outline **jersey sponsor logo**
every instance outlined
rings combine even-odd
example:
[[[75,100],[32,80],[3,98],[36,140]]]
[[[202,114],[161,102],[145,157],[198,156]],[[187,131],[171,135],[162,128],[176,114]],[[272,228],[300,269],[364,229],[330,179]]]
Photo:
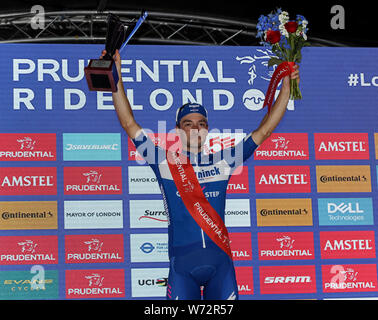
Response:
[[[123,209],[122,200],[95,200],[91,201],[64,201],[64,225],[65,229],[106,229],[123,228]]]
[[[0,202],[0,230],[10,230],[33,229],[57,229],[57,201],[10,201],[8,202]]]
[[[103,235],[100,234],[96,235],[65,235],[65,257],[66,263],[106,263],[123,262],[124,260],[123,251],[123,235],[121,234]]]
[[[280,294],[303,293],[316,293],[316,285],[315,266],[310,265],[297,266],[260,266],[260,288],[261,294]]]
[[[319,224],[322,225],[374,225],[373,216],[373,207],[372,198],[318,198]]]
[[[312,210],[312,199],[256,199],[257,226],[308,226],[313,225]]]
[[[121,161],[121,137],[120,133],[63,133],[63,161]]]
[[[340,292],[364,292],[377,291],[377,270],[375,264],[345,264],[341,265],[322,265],[323,292],[327,293]]]
[[[57,191],[56,178],[56,167],[8,167],[2,169],[0,175],[0,194],[5,195],[56,195]]]
[[[104,298],[110,298],[125,297],[124,270],[122,269],[105,269],[101,270],[97,269],[89,270],[66,270],[66,299],[73,299]]]
[[[245,260],[252,260],[252,254],[251,237],[251,233],[229,233],[232,258],[234,261]]]
[[[310,173],[309,166],[255,166],[255,185],[256,193],[306,193],[311,192]]]
[[[322,259],[343,259],[352,258],[350,259],[359,258],[376,258],[375,249],[375,240],[374,231],[325,231],[320,233],[320,237],[321,255]]]
[[[56,134],[42,134],[24,133],[26,134],[18,133],[2,133],[0,136],[0,161],[56,161]]]
[[[254,294],[253,281],[253,268],[248,266],[237,266],[239,267],[235,267],[235,272],[239,295],[252,295]]]
[[[259,260],[299,260],[314,259],[313,232],[274,232],[272,233],[258,233]]]
[[[308,143],[308,137],[307,133],[272,133],[268,140],[267,138],[264,142],[254,153],[254,159],[257,160],[309,160]]]
[[[316,166],[317,184],[317,192],[371,192],[371,183],[370,166],[366,165],[356,165],[340,166],[335,165],[331,166]]]
[[[17,265],[40,264],[58,264],[58,240],[57,236],[2,236],[0,244],[0,265]]]
[[[315,145],[315,157],[317,160],[324,159],[369,159],[369,154],[368,133],[314,133]]]
[[[68,195],[95,194],[122,194],[122,167],[64,167],[64,186],[65,194]]]

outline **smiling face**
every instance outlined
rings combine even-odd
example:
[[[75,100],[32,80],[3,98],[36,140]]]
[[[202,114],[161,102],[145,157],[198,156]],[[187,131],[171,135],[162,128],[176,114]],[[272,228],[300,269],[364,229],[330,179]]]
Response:
[[[183,145],[184,150],[195,152],[200,152],[206,140],[208,132],[208,125],[206,117],[199,113],[192,113],[185,116],[180,120],[179,127],[176,126],[176,131],[179,135]]]

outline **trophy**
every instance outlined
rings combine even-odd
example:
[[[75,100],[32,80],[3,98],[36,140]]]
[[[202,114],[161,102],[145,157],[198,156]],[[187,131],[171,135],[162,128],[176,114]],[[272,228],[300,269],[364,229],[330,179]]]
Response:
[[[138,21],[127,27],[123,23],[117,16],[111,13],[108,15],[107,24],[107,30],[105,48],[107,52],[105,56],[101,59],[91,59],[88,65],[84,70],[89,89],[92,91],[106,91],[117,92],[117,85],[119,78],[115,63],[112,57],[118,48],[120,53],[143,22],[147,16],[147,12],[143,11]]]

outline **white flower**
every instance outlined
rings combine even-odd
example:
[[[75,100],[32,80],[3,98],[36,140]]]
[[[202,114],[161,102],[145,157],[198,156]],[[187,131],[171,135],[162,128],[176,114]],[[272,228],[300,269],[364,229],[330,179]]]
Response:
[[[288,38],[289,36],[289,34],[284,25],[285,24],[280,24],[279,29],[282,35],[283,35]]]
[[[303,39],[307,41],[307,36],[303,31],[302,37],[303,35]]]
[[[282,11],[278,18],[279,18],[279,20],[281,24],[285,24],[289,19],[289,15],[288,12],[284,11]]]

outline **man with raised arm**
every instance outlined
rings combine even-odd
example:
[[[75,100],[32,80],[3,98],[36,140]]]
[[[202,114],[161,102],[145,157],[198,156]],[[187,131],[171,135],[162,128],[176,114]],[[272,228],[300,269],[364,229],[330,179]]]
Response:
[[[121,80],[121,61],[118,49],[114,57],[119,75],[118,91],[113,93],[113,103],[121,125],[132,140],[138,151],[148,163],[156,175],[163,197],[164,205],[168,215],[168,252],[170,264],[167,288],[167,299],[201,300],[201,286],[205,300],[215,300],[238,299],[238,290],[227,230],[224,224],[225,203],[228,181],[234,170],[252,155],[255,149],[267,139],[279,123],[286,111],[290,93],[290,79],[299,79],[298,67],[294,65],[294,71],[283,79],[280,92],[269,114],[265,115],[258,128],[248,135],[234,147],[220,151],[214,154],[205,155],[202,149],[209,129],[207,109],[196,103],[188,103],[180,107],[176,113],[176,131],[182,143],[182,148],[180,152],[162,149],[154,144],[135,120]],[[103,51],[102,56],[107,52]]]

